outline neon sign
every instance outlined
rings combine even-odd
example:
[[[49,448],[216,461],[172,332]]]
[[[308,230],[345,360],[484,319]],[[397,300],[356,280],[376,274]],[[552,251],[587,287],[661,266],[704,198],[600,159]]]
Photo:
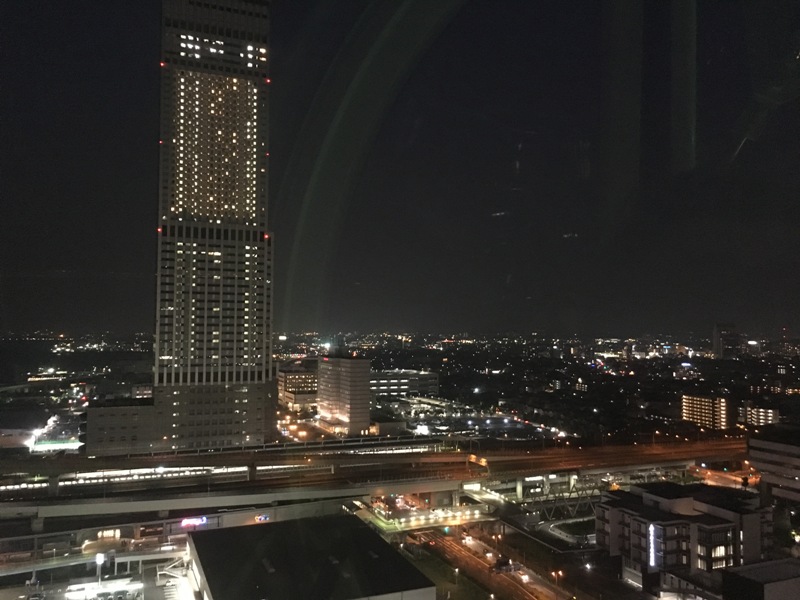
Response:
[[[186,518],[181,521],[181,527],[198,526],[207,524],[207,517],[203,516],[203,517],[190,518]]]
[[[654,567],[656,566],[655,561],[655,526],[651,523],[648,528],[649,540],[649,566]]]
[[[270,520],[270,518],[269,514],[261,514],[255,516],[255,521],[259,523],[266,522]]]

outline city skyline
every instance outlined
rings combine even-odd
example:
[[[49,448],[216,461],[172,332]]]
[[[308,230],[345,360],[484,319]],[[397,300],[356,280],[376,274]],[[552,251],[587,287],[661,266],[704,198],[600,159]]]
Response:
[[[531,0],[153,0],[110,7],[86,0],[63,5],[31,1],[0,7],[8,60],[2,62],[0,198],[6,199],[0,250],[0,500],[0,592],[19,598],[279,597],[330,598],[538,598],[694,596],[718,600],[800,596],[800,514],[796,464],[800,451],[800,320],[797,312],[800,204],[800,2]]]
[[[579,174],[597,170],[596,80],[591,77],[601,14],[588,2],[560,14],[550,2],[533,9],[518,3],[465,2],[415,65],[385,117],[348,196],[333,246],[303,248],[311,258],[329,256],[327,270],[288,273],[292,239],[300,233],[292,202],[275,205],[276,293],[282,298],[291,278],[319,284],[319,298],[303,297],[277,316],[279,329],[517,330],[536,329],[597,333],[712,329],[714,322],[734,321],[742,331],[797,331],[796,236],[791,235],[797,184],[791,174],[798,157],[796,98],[766,115],[761,135],[744,145],[732,168],[717,167],[725,136],[745,111],[754,92],[779,77],[789,37],[764,25],[768,16],[708,3],[698,13],[698,168],[693,176],[659,186],[662,174],[643,175],[643,191],[628,213],[603,226],[604,210],[591,193],[594,181]],[[20,200],[7,218],[0,298],[0,330],[39,328],[149,330],[155,310],[155,244],[153,205],[157,189],[158,56],[157,1],[114,15],[95,14],[86,3],[63,15],[58,7],[5,7],[14,60],[6,64],[10,93],[4,100],[3,117],[9,132],[4,151],[3,196]],[[302,107],[328,67],[321,53],[334,53],[364,6],[355,4],[336,17],[320,3],[292,8],[276,2],[271,196],[279,197],[293,141],[305,116]],[[658,31],[645,28],[644,131],[641,159],[660,165],[652,124],[665,107],[647,100],[661,88]],[[68,40],[65,31],[75,32],[93,48],[86,60],[83,45]],[[302,46],[324,23],[330,26],[312,48]],[[34,244],[30,232],[37,215],[47,216]],[[32,79],[38,65],[48,65],[48,83]],[[41,24],[28,40],[20,37],[34,17]],[[754,31],[758,43],[744,41]]]

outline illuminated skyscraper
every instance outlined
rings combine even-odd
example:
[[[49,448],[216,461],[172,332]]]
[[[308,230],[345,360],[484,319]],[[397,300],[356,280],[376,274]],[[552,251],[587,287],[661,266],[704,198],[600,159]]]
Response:
[[[162,25],[160,153],[156,346],[154,399],[155,449],[211,448],[260,445],[273,436],[275,394],[271,366],[271,238],[267,229],[269,18],[269,3],[265,0],[216,0],[207,3],[190,0],[163,0]]]

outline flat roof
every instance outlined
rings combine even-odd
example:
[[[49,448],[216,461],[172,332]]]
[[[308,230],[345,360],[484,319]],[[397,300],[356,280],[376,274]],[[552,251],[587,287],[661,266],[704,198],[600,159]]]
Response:
[[[627,509],[636,513],[637,516],[650,521],[661,522],[674,522],[683,521],[688,522],[690,518],[684,515],[667,512],[655,507],[643,505],[642,497],[625,491],[615,491],[606,493],[609,499],[601,501],[600,504],[616,508]]]
[[[640,489],[647,493],[663,498],[668,499],[687,498],[693,496],[699,484],[695,484],[683,485],[672,482],[663,481],[661,482],[654,482],[635,484],[632,486]]]
[[[672,482],[654,482],[639,484],[632,486],[646,493],[659,497],[672,500],[680,498],[691,498],[697,502],[707,504],[742,514],[757,512],[757,507],[753,504],[757,502],[757,496],[749,492],[732,488],[708,485],[701,483],[682,485]]]
[[[396,551],[365,523],[352,514],[301,519],[231,528],[191,532],[190,536],[209,588],[215,600],[278,598],[302,598],[306,600],[347,600],[435,587],[434,583]]]
[[[800,579],[800,559],[794,558],[783,559],[741,566],[727,569],[728,571],[737,575],[763,584],[794,579]]]
[[[759,427],[758,433],[750,433],[750,439],[754,441],[759,440],[794,446],[800,446],[800,427],[787,424],[776,424],[767,426]]]
[[[690,515],[669,512],[653,506],[644,505],[643,496],[625,491],[606,492],[606,500],[601,501],[601,505],[628,510],[634,513],[640,518],[653,522],[657,522],[666,524],[675,522],[696,523],[711,527],[732,525],[730,520],[705,513]],[[694,496],[690,494],[685,497]],[[679,495],[677,497],[684,497]]]

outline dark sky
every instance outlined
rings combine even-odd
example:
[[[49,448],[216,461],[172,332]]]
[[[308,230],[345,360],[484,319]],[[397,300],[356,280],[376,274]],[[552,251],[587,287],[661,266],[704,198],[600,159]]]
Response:
[[[715,320],[733,321],[753,333],[775,334],[782,325],[798,331],[800,232],[800,104],[796,95],[800,21],[797,2],[751,3],[705,0],[698,15],[698,167],[691,175],[671,176],[668,166],[669,40],[666,13],[645,12],[640,189],[634,196],[612,203],[603,192],[610,148],[604,105],[603,4],[589,1],[467,0],[407,74],[370,140],[365,159],[349,166],[353,180],[334,208],[340,219],[324,246],[308,236],[287,186],[288,159],[303,141],[299,130],[328,69],[368,2],[276,2],[273,17],[271,128],[271,226],[276,238],[276,327],[289,329],[518,330],[626,335],[647,332],[710,331]],[[155,1],[102,3],[16,0],[0,6],[2,57],[0,108],[0,332],[35,329],[149,331],[153,324],[157,189],[159,3]],[[762,110],[753,98],[766,89],[779,99]],[[302,264],[318,266],[289,272],[292,252],[304,253]],[[727,159],[746,130],[752,135],[732,164]],[[289,287],[306,291],[284,301]]]

